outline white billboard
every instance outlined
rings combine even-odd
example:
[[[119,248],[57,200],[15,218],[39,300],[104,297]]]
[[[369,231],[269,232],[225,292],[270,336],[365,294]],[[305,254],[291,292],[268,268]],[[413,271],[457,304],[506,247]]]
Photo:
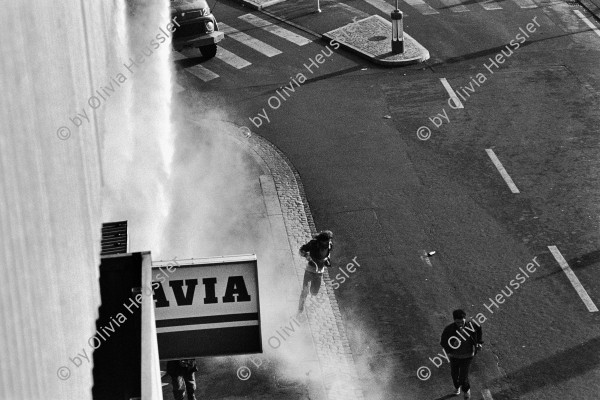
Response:
[[[153,262],[153,291],[159,352],[161,360],[253,353],[261,352],[260,315],[257,270],[257,260],[255,254],[162,262]]]

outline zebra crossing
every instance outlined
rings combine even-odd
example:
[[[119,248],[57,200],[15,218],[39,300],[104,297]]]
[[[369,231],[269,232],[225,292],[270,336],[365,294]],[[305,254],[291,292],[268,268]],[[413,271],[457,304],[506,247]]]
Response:
[[[217,53],[215,58],[219,59],[227,64],[228,64],[236,69],[242,69],[252,64],[248,61],[225,49],[219,46]]]
[[[438,15],[445,13],[465,13],[478,10],[490,11],[508,9],[513,6],[523,9],[531,9],[545,6],[543,2],[548,0],[400,0],[417,12],[425,16]],[[280,44],[282,40],[295,46],[301,47],[309,44],[314,41],[253,13],[249,13],[237,17],[236,21],[227,21],[234,25],[238,22],[255,30],[266,32],[271,36],[276,37]],[[219,28],[226,37],[251,49],[252,57],[257,56],[271,58],[283,54],[281,50],[244,32],[224,22],[219,22]],[[251,62],[227,49],[227,41],[219,43],[216,59],[237,71],[252,66]],[[368,14],[344,3],[340,3],[329,0],[321,0],[321,8],[333,7],[340,13],[358,18],[366,17]],[[183,69],[204,82],[209,82],[221,77],[218,73],[202,65],[194,65]],[[386,14],[396,8],[391,4],[396,0],[363,0],[369,5]],[[186,55],[173,50],[172,60],[176,62],[188,58]],[[290,3],[288,7],[295,8],[294,3]],[[181,87],[176,87],[177,91],[181,91]]]
[[[272,57],[282,53],[281,51],[273,47],[268,44],[257,39],[245,33],[241,32],[234,28],[229,26],[226,24],[221,22],[219,25],[221,31],[226,35],[231,38],[237,41],[250,47],[260,53],[268,57]]]
[[[508,1],[498,0],[477,0],[473,1],[457,0],[427,0],[427,2],[423,0],[402,0],[405,2],[419,13],[423,15],[434,15],[443,12],[461,13],[481,10],[490,11],[507,9],[512,6],[506,3],[511,3],[522,9],[528,9],[537,8],[543,6],[542,4],[538,5],[535,0],[512,0]],[[375,2],[388,4],[385,0],[364,0],[371,4]],[[389,9],[389,7],[385,6],[380,10]]]
[[[512,8],[529,9],[547,6],[548,0],[400,0],[400,7],[402,11],[410,13],[413,10],[420,14],[428,16],[433,15],[438,15],[446,13],[462,13],[474,11],[510,10]],[[389,17],[390,12],[395,9],[395,0],[363,0]],[[307,7],[305,2],[300,2],[286,1],[281,5],[285,4],[286,13],[290,15],[296,15],[306,11]],[[334,9],[343,7],[347,10],[357,11],[356,16],[362,12],[351,7],[343,3],[339,3],[332,0],[320,0],[321,10]],[[403,7],[402,4],[408,5],[410,7]],[[556,0],[549,0],[553,2]]]
[[[428,4],[426,3],[422,0],[405,0],[410,6],[414,8],[420,13],[424,15],[440,14],[439,13],[439,12]]]
[[[534,1],[530,0],[513,0],[519,7],[527,9],[530,8],[536,8],[538,7],[536,3]]]
[[[202,81],[207,82],[211,80],[215,79],[219,77],[219,75],[206,68],[201,65],[195,65],[191,67],[186,70],[191,73],[195,76],[201,79]]]
[[[289,41],[299,46],[303,46],[310,43],[311,41],[300,35],[294,33],[286,29],[279,27],[281,26],[274,25],[267,21],[259,17],[252,14],[244,14],[238,18],[256,27],[261,28],[271,33]]]
[[[312,40],[273,23],[253,14],[249,13],[238,17],[239,20],[287,41],[296,46],[304,46],[312,42]],[[254,52],[269,58],[282,54],[282,51],[271,45],[249,35],[223,22],[219,22],[219,28],[227,37],[248,47]],[[223,47],[223,41],[218,45],[216,57],[214,58],[237,70],[249,67],[253,63]],[[198,78],[204,82],[208,82],[220,78],[219,74],[204,66],[198,64],[189,67],[185,67],[184,70]],[[172,59],[174,62],[187,59],[187,56],[177,51],[172,51]],[[176,92],[183,91],[178,84],[175,88]]]

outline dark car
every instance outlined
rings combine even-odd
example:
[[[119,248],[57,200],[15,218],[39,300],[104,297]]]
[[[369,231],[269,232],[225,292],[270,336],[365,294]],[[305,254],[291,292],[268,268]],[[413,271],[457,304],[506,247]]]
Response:
[[[176,21],[180,26],[174,31],[172,45],[175,50],[180,50],[186,47],[197,47],[205,58],[211,58],[215,56],[217,51],[217,43],[224,38],[224,34],[218,31],[218,25],[216,19],[211,13],[206,0],[171,0],[171,18],[176,17]]]

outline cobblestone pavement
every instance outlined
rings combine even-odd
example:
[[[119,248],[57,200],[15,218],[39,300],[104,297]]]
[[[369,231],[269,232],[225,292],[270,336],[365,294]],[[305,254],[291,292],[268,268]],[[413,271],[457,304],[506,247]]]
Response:
[[[374,15],[367,18],[348,24],[324,34],[326,38],[332,39],[379,64],[388,65],[405,65],[413,63],[424,62],[430,58],[429,52],[413,38],[404,32],[404,52],[399,54],[392,53],[391,35],[392,27],[391,22],[378,15]]]
[[[316,299],[309,296],[306,303],[306,308],[310,329],[322,372],[323,382],[328,399],[333,400],[363,399],[363,392],[357,384],[359,380],[344,326],[329,276],[326,270],[323,288]],[[271,174],[284,223],[285,233],[293,260],[299,288],[303,278],[305,261],[296,250],[317,232],[299,176],[284,154],[260,136],[252,134],[245,128],[231,134],[236,139],[245,143],[267,167]],[[264,192],[265,183],[261,177]]]

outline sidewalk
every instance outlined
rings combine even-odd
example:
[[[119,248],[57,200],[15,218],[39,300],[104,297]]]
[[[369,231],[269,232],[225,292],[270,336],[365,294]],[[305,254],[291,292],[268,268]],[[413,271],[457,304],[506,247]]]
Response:
[[[317,11],[317,0],[237,0],[243,4],[251,8],[257,9],[267,15],[277,19],[317,37],[339,42],[342,47],[368,59],[372,62],[386,66],[401,66],[427,61],[430,57],[429,51],[404,31],[404,54],[392,54],[391,49],[391,37],[392,27],[390,19],[390,12],[396,8],[383,0],[376,0],[372,2],[378,9],[386,14],[386,18],[376,15],[370,15],[340,2],[329,0],[320,1],[320,12]]]
[[[220,122],[228,127],[223,135],[226,142],[243,153],[250,177],[251,212],[244,216],[247,227],[241,227],[248,232],[260,231],[258,235],[251,233],[258,260],[263,354],[199,359],[196,395],[197,399],[307,399],[320,400],[363,399],[355,366],[331,283],[326,276],[317,300],[309,295],[304,313],[296,318],[301,283],[304,272],[304,261],[298,254],[298,248],[311,237],[315,230],[299,178],[283,154],[263,138],[238,129],[234,124]],[[162,389],[165,400],[173,399],[170,378],[166,375],[162,381],[169,384]]]

